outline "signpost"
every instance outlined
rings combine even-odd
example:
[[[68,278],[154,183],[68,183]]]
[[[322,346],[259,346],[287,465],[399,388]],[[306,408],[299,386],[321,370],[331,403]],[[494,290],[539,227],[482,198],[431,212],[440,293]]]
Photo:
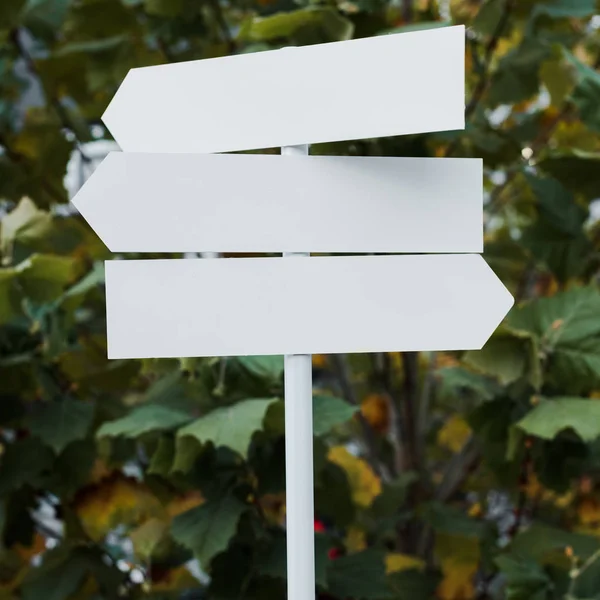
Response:
[[[116,252],[264,252],[284,257],[195,260],[119,260],[106,262],[108,349],[110,358],[125,358],[285,354],[288,600],[314,599],[311,353],[480,349],[512,305],[513,299],[482,258],[482,164],[476,159],[307,156],[310,143],[458,129],[464,127],[464,27],[449,28],[131,70],[103,117],[125,154],[110,154],[73,201],[110,249]],[[207,154],[282,146],[282,156]],[[388,253],[384,256],[310,257],[310,253]]]
[[[482,162],[478,159],[246,155],[111,153],[99,167],[74,201],[81,214],[90,222],[112,252],[196,252],[199,246],[219,252],[298,252],[308,248],[312,252],[368,253],[381,252],[483,252],[482,204]]]

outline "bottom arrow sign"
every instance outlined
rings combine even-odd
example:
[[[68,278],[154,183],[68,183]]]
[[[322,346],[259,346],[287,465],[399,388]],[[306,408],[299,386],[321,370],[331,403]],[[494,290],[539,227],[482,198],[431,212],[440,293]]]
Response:
[[[277,258],[150,260],[106,261],[108,352],[109,358],[131,358],[336,353],[469,349],[480,349],[513,304],[513,298],[480,255],[414,255]]]

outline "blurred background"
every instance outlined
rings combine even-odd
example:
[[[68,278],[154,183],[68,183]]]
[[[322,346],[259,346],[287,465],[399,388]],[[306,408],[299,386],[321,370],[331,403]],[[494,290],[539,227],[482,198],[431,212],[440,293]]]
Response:
[[[484,158],[485,259],[515,296],[518,303],[482,351],[314,356],[315,542],[319,599],[478,600],[590,600],[600,597],[600,299],[598,284],[600,237],[600,12],[597,0],[297,0],[0,0],[0,599],[99,600],[115,598],[273,600],[285,597],[285,510],[282,357],[107,361],[103,261],[112,256],[68,202],[108,151],[118,149],[99,119],[129,68],[462,24],[466,24],[466,131],[314,145],[311,154]],[[392,78],[402,78],[403,64],[393,55],[380,67]]]

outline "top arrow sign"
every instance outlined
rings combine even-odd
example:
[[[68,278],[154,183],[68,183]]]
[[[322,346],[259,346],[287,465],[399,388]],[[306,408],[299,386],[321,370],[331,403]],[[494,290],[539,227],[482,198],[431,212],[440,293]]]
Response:
[[[460,129],[464,129],[464,26],[430,30],[173,64],[133,69],[129,73],[103,116],[103,121],[123,150],[128,152],[213,153]]]

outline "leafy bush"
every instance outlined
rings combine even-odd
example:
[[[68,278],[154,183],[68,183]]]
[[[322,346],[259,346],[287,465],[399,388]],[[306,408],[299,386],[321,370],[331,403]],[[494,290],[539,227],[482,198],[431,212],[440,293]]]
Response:
[[[0,7],[0,401],[0,597],[39,600],[147,598],[276,599],[285,595],[285,509],[282,365],[281,357],[123,361],[107,361],[102,263],[110,254],[82,219],[67,208],[66,165],[89,168],[94,139],[106,137],[99,117],[130,67],[464,23],[467,27],[467,127],[465,131],[316,145],[313,154],[484,157],[486,259],[517,298],[517,305],[482,351],[314,357],[316,564],[319,598],[458,600],[493,598],[532,600],[600,598],[600,296],[597,283],[600,236],[595,199],[600,197],[600,39],[596,0],[401,0],[343,0],[309,5],[282,0],[235,1],[163,0],[2,0]],[[392,77],[402,77],[403,63],[392,57],[382,67]]]

